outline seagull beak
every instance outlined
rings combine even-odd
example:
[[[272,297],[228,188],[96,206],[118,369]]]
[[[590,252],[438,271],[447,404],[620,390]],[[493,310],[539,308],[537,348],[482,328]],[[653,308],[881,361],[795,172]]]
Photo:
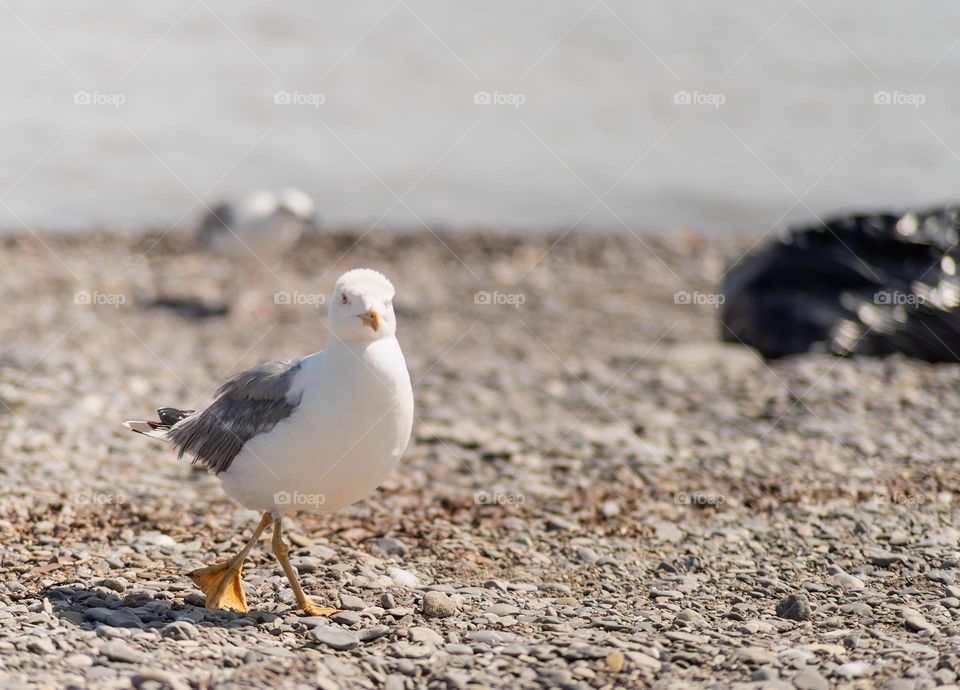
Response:
[[[367,312],[358,315],[364,325],[371,327],[374,331],[378,331],[380,327],[382,319],[379,313],[375,308],[371,307]]]

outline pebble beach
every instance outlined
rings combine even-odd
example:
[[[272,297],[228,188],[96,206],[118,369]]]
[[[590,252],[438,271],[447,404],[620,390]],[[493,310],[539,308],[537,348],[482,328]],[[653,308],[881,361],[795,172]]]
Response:
[[[956,413],[960,406],[960,367],[904,359],[844,359],[812,354],[766,363],[746,347],[722,342],[717,308],[722,274],[758,237],[592,235],[514,236],[495,233],[362,233],[347,228],[310,237],[278,265],[237,266],[172,233],[11,235],[0,241],[0,580],[0,686],[7,688],[383,688],[401,690],[420,688],[885,688],[899,690],[957,687],[960,670],[960,567]],[[264,540],[244,567],[248,613],[208,610],[186,572],[238,552],[258,519],[223,496],[216,477],[197,471],[162,445],[124,430],[123,420],[149,418],[157,407],[202,408],[228,375],[267,360],[302,356],[325,347],[325,298],[340,272],[358,266],[380,269],[395,283],[399,335],[414,384],[416,418],[410,446],[398,469],[374,496],[330,517],[305,512],[288,526],[292,558],[309,597],[343,611],[329,619],[299,616],[286,579]]]

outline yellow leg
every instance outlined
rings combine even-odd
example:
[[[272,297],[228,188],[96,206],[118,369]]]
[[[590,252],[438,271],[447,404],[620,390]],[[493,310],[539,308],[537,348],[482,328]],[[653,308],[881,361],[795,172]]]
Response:
[[[289,560],[288,548],[284,542],[282,535],[281,518],[277,518],[274,524],[272,543],[273,552],[280,564],[293,590],[297,605],[305,612],[310,615],[329,616],[339,612],[338,609],[317,606],[308,600],[300,586],[297,574]]]
[[[245,594],[242,587],[241,574],[243,562],[266,528],[273,521],[270,512],[265,512],[253,535],[244,547],[233,559],[192,571],[190,575],[194,582],[207,596],[205,607],[215,609],[231,609],[242,612],[248,611]]]

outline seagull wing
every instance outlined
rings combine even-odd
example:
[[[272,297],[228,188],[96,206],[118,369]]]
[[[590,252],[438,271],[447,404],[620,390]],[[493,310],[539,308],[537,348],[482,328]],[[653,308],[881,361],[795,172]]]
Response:
[[[290,392],[295,378],[301,367],[301,360],[269,362],[237,374],[219,388],[216,401],[204,410],[186,417],[172,425],[165,436],[177,448],[179,457],[189,454],[194,458],[193,462],[217,474],[227,470],[246,442],[259,434],[268,432],[279,422],[292,414],[301,400],[299,394],[291,400]]]

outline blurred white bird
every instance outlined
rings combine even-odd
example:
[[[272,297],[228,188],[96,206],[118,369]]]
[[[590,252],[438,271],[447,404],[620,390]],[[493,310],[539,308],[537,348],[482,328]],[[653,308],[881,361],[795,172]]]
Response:
[[[259,190],[251,193],[235,203],[222,203],[214,207],[204,216],[198,231],[200,240],[213,251],[231,259],[241,261],[253,261],[268,265],[288,251],[298,242],[304,232],[316,225],[316,207],[309,195],[299,189],[289,188],[276,192],[269,190]]]

